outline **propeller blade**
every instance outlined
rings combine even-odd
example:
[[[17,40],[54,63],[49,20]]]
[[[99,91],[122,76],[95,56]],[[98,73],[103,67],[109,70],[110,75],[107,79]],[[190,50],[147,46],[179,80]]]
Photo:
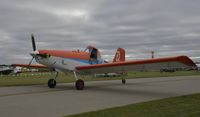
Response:
[[[34,35],[33,34],[31,35],[32,43],[33,51],[36,51],[36,47]]]
[[[28,68],[30,68],[30,66],[34,58],[33,56],[32,58],[28,65]]]

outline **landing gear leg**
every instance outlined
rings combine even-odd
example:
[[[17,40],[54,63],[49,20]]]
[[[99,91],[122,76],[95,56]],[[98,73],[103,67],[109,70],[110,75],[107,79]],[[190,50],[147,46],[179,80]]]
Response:
[[[126,84],[126,79],[123,77],[127,77],[124,75],[128,75],[126,73],[122,72],[122,84]]]
[[[74,75],[76,79],[75,86],[77,90],[83,90],[84,88],[84,81],[80,79],[78,79],[78,78],[75,71],[74,70]]]
[[[56,75],[54,79],[49,79],[48,83],[48,87],[51,88],[55,88],[56,86],[56,79],[58,75],[59,72],[56,72]]]

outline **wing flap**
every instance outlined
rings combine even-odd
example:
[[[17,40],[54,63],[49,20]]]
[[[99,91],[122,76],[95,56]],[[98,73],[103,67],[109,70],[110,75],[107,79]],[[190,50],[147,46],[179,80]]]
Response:
[[[76,67],[76,69],[78,72],[90,74],[99,73],[114,73],[118,72],[133,71],[150,70],[158,70],[166,68],[189,68],[196,67],[196,66],[192,60],[186,56],[179,56],[175,57],[161,58],[151,59],[143,60],[131,61],[119,62],[111,63],[101,64],[86,66],[80,66]]]

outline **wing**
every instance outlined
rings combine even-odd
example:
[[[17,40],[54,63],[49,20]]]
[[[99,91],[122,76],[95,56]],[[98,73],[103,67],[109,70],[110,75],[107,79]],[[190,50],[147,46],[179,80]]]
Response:
[[[14,67],[18,66],[21,67],[25,67],[38,68],[47,68],[49,67],[39,64],[30,64],[32,65],[24,64],[13,64],[10,66],[16,66]]]
[[[80,66],[76,67],[76,70],[81,73],[91,74],[98,73],[113,73],[129,71],[133,71],[150,70],[158,70],[168,68],[189,68],[196,67],[196,66],[191,59],[186,56],[178,56],[176,57],[161,58],[142,60],[132,61],[118,62],[102,64],[99,64],[87,66]]]

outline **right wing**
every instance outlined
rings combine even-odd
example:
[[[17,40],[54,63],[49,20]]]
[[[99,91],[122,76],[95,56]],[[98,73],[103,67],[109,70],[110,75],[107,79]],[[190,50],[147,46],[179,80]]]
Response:
[[[189,69],[195,67],[196,67],[195,63],[189,58],[186,56],[178,56],[176,57],[160,58],[143,60],[131,61],[124,61],[109,63],[92,65],[84,66],[80,66],[76,67],[76,70],[81,73],[89,74],[102,73],[113,73],[130,71],[134,71],[149,70],[159,70],[167,68],[185,68]]]

